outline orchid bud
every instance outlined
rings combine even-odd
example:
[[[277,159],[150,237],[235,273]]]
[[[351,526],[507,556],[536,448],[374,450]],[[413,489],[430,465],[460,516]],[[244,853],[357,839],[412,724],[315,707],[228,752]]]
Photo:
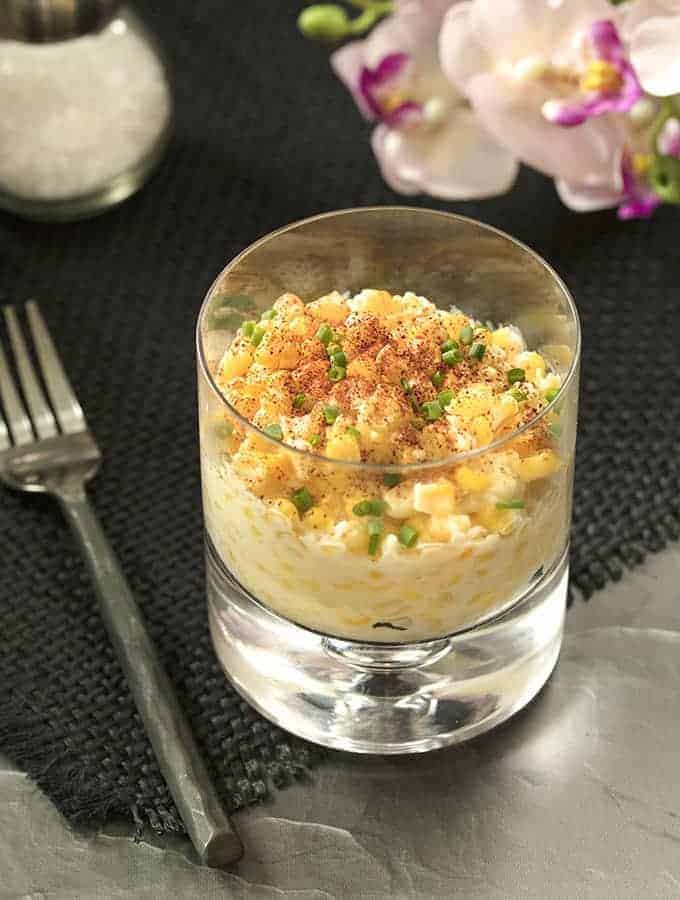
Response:
[[[666,203],[680,204],[680,158],[663,155],[654,155],[647,175],[649,184],[658,197]]]
[[[338,41],[344,38],[350,33],[351,25],[348,15],[341,7],[331,4],[317,4],[304,9],[298,19],[298,27],[302,34],[311,39],[331,41]]]

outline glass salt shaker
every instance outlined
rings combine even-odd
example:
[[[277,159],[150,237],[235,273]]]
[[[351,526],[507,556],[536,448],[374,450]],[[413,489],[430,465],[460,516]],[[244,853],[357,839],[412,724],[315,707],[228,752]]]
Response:
[[[167,72],[155,41],[133,12],[116,0],[3,0],[0,7],[0,207],[32,220],[65,221],[91,216],[119,203],[141,187],[163,155],[170,132],[172,101]]]

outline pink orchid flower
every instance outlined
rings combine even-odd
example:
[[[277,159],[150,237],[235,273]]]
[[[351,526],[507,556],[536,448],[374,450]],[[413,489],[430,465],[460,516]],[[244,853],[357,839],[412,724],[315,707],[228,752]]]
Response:
[[[451,0],[398,0],[394,14],[377,25],[366,39],[349,43],[333,54],[331,61],[336,73],[348,88],[363,115],[377,124],[372,136],[372,145],[384,179],[397,192],[409,195],[424,193],[444,199],[457,200],[492,196],[508,190],[515,180],[518,164],[512,152],[496,141],[480,123],[469,104],[445,77],[438,63],[437,50],[439,32],[444,15],[451,6]]]
[[[680,0],[635,0],[622,6],[624,14],[622,25],[624,36],[630,43],[630,57],[644,89],[650,94],[663,97],[680,93]]]
[[[617,204],[624,193],[622,163],[627,143],[627,127],[620,110],[631,108],[640,93],[614,25],[601,25],[611,21],[614,8],[605,0],[502,0],[471,0],[454,5],[444,18],[440,39],[440,62],[447,77],[470,101],[482,124],[519,159],[556,179],[561,198],[575,209],[596,209]],[[545,113],[555,109],[555,100],[562,104],[561,110],[579,123],[577,127],[557,127]],[[618,115],[602,115],[616,108]]]

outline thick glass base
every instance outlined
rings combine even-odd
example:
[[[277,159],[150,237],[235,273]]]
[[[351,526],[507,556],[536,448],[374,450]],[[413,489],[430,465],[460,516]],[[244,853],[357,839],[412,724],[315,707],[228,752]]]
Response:
[[[371,644],[331,639],[296,625],[263,608],[227,572],[208,539],[207,568],[210,625],[216,652],[231,682],[251,705],[281,727],[312,742],[347,751],[381,754],[422,752],[460,742],[489,730],[526,705],[541,689],[555,666],[562,641],[568,579],[568,552],[512,609],[491,622],[452,637],[415,644]]]

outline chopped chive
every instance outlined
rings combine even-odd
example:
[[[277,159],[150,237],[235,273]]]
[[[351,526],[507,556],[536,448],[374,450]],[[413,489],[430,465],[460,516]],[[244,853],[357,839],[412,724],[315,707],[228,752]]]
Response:
[[[336,366],[345,368],[347,365],[347,358],[345,353],[340,350],[332,354],[330,358],[333,365]]]
[[[329,344],[333,337],[333,332],[330,326],[324,323],[324,324],[320,326],[315,336],[325,345]]]
[[[549,425],[548,429],[550,433],[555,439],[559,439],[562,434],[562,426],[557,423],[553,423]]]
[[[301,514],[306,513],[314,504],[314,499],[306,487],[303,487],[294,491],[291,496],[291,500]]]
[[[332,342],[327,345],[326,351],[329,357],[331,357],[336,354],[342,352],[342,348],[340,344],[335,342]]]
[[[399,484],[402,480],[402,476],[397,473],[386,473],[383,477],[383,481],[385,485],[389,487],[393,487]]]
[[[525,504],[523,500],[517,499],[513,499],[505,501],[500,501],[496,503],[496,508],[501,510],[512,509],[523,509]]]
[[[474,332],[472,327],[468,325],[462,328],[459,336],[460,342],[464,345],[468,345],[472,343],[473,337]]]
[[[323,408],[323,415],[324,419],[327,424],[332,425],[336,420],[340,412],[338,406],[327,406]]]
[[[559,392],[559,389],[553,389],[546,390],[545,397],[547,403],[551,403],[557,396]]]
[[[303,393],[298,393],[293,399],[292,404],[294,409],[301,409],[304,405],[307,396]]]
[[[482,343],[477,342],[473,344],[469,352],[469,357],[481,361],[484,356],[486,350],[486,346]]]
[[[436,401],[429,401],[423,404],[422,409],[428,421],[437,421],[443,414],[443,410],[439,402],[435,400]]]
[[[452,339],[448,339],[448,340],[444,342],[441,346],[442,355],[444,353],[458,348],[458,342]]]
[[[271,320],[275,318],[277,314],[276,310],[270,309],[261,314],[261,320]]]
[[[335,365],[329,369],[328,374],[329,379],[334,382],[338,382],[342,380],[346,377],[346,368],[341,366]]]
[[[365,516],[371,514],[371,501],[367,500],[362,500],[353,506],[352,512],[357,516]]]
[[[410,382],[403,378],[401,378],[401,385],[404,392],[407,396],[411,394],[413,390],[413,386]]]
[[[404,546],[408,548],[412,548],[417,543],[419,535],[417,531],[404,523],[400,529],[398,535],[399,542]]]
[[[253,345],[257,347],[261,342],[265,334],[265,329],[260,326],[256,326],[253,331],[251,337],[251,341]]]
[[[418,430],[422,430],[425,426],[425,421],[420,417],[416,417],[418,418],[413,419],[411,423],[414,429]]]
[[[352,426],[347,426],[346,433],[350,435],[359,441],[361,437],[360,431],[356,428]]]
[[[270,424],[265,427],[264,431],[267,435],[280,441],[283,439],[283,434],[280,424]]]
[[[458,349],[452,349],[447,351],[442,354],[442,358],[445,363],[450,366],[453,366],[459,363],[463,360],[463,356],[462,352]]]
[[[251,338],[256,326],[256,321],[246,321],[241,324],[241,329],[245,337]]]
[[[379,516],[383,514],[387,508],[387,504],[383,501],[379,499],[367,499],[358,502],[353,508],[353,513],[358,516],[364,516],[368,515]]]
[[[384,524],[381,520],[375,519],[368,523],[369,541],[368,549],[369,555],[375,555],[378,551],[383,533],[384,533]]]
[[[321,436],[319,435],[311,435],[308,440],[308,442],[312,447],[316,447],[321,441]]]
[[[454,393],[453,390],[449,389],[442,391],[438,394],[437,401],[441,407],[443,409],[450,404],[454,397]]]
[[[510,395],[518,402],[523,402],[527,400],[527,394],[519,388],[514,388],[510,391]]]
[[[513,368],[508,371],[507,376],[508,383],[512,385],[513,384],[527,380],[526,379],[525,370],[518,368]]]
[[[444,383],[445,377],[444,373],[440,371],[436,371],[433,375],[431,379],[432,382],[435,387],[440,387]]]

